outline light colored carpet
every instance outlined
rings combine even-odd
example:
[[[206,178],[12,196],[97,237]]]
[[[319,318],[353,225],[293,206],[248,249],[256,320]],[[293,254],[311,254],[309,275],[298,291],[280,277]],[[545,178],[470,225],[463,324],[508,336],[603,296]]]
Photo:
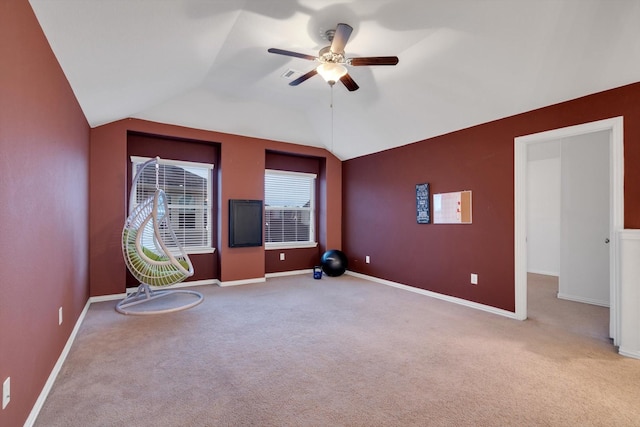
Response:
[[[40,427],[75,426],[586,426],[640,426],[640,361],[619,356],[607,338],[608,309],[555,299],[557,283],[543,276],[530,276],[530,320],[520,322],[349,276],[315,280],[309,275],[269,279],[266,283],[233,287],[199,287],[206,301],[190,310],[152,317],[126,316],[114,312],[114,302],[92,304],[66,362],[35,424]]]

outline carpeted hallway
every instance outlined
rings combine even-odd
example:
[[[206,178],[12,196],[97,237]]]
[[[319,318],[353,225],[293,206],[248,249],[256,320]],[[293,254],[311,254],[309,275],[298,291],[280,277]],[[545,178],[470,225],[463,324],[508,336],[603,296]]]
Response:
[[[349,276],[314,280],[308,275],[269,279],[266,283],[225,288],[199,287],[206,301],[188,311],[156,316],[125,316],[114,312],[115,301],[92,304],[66,362],[36,422],[36,426],[412,426],[640,426],[640,361],[619,356],[607,338],[609,310],[605,308],[557,300],[554,280],[544,276],[529,276],[529,320],[520,322]]]

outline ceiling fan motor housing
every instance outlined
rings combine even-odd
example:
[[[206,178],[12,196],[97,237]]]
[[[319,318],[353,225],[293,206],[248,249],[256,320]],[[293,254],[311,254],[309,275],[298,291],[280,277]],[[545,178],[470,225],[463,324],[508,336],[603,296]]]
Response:
[[[346,61],[343,53],[335,53],[331,51],[331,46],[326,46],[319,51],[318,59],[320,62],[331,63],[338,63],[342,64],[346,63]]]
[[[327,30],[326,30],[323,38],[329,41],[330,42],[332,42],[335,35],[336,31],[335,29],[329,29]]]

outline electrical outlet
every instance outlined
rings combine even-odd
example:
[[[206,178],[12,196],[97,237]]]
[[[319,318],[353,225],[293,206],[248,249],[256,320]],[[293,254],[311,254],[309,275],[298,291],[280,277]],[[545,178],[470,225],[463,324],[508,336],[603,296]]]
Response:
[[[59,325],[61,325],[63,321],[63,308],[61,307],[59,307],[58,317]]]
[[[2,409],[4,410],[8,404],[10,400],[10,377],[7,377],[5,381],[3,382],[2,393]]]
[[[280,260],[283,261],[285,260],[285,253],[280,253]]]
[[[366,255],[368,256],[365,256],[365,263],[369,264],[370,262],[370,256]]]
[[[470,280],[471,284],[476,285],[478,284],[478,275],[473,273],[471,274],[471,278]]]

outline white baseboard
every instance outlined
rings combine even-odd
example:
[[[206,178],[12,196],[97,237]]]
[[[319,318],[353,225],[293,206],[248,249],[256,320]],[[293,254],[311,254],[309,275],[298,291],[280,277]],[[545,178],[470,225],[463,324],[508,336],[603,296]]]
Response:
[[[264,277],[259,277],[261,278],[247,279],[231,281],[219,282],[219,286],[223,287],[240,285],[249,284],[261,283],[266,282],[266,278]]]
[[[166,288],[168,289],[180,288],[200,286],[215,285],[217,286],[221,283],[216,279],[207,279],[203,280],[199,280],[183,282],[177,284]]]
[[[90,303],[95,303],[100,302],[117,300],[124,299],[127,295],[127,293],[124,293],[120,294],[115,294],[99,296],[90,297],[89,302]]]
[[[631,358],[640,359],[640,353],[639,351],[635,351],[627,350],[623,347],[622,346],[618,348],[618,353],[623,356],[629,357]]]
[[[542,270],[538,270],[532,269],[534,270],[528,270],[527,272],[529,273],[543,275],[550,276],[559,277],[559,272],[547,271]]]
[[[557,298],[570,301],[595,305],[609,308],[610,306],[609,301],[604,301],[587,298],[571,295],[565,294],[558,292],[557,294]]]
[[[514,312],[509,311],[486,305],[434,292],[382,279],[350,271],[347,271],[346,274],[390,286],[449,302],[487,312],[509,318],[519,320]]]
[[[25,427],[32,427],[34,424],[44,404],[67,357],[78,332],[91,304],[91,299],[88,300],[75,325],[57,361],[31,411],[27,419],[24,424]]]
[[[304,270],[297,270],[280,272],[270,273],[265,274],[265,278],[269,278],[282,277],[296,275],[308,274],[312,274],[313,273],[313,269],[306,269]]]

